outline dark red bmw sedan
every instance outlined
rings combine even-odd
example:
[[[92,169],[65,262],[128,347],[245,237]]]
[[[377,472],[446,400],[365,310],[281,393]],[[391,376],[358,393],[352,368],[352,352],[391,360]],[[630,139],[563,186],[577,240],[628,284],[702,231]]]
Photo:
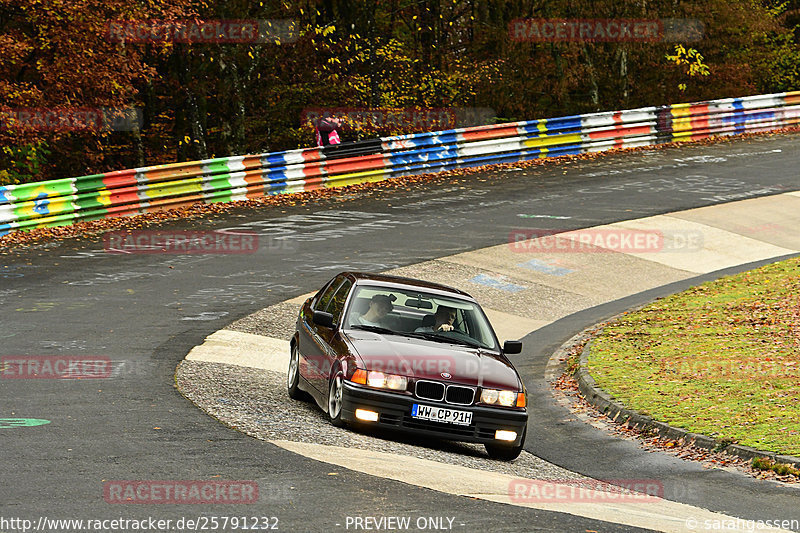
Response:
[[[508,341],[501,347],[482,309],[474,299],[462,291],[442,285],[400,277],[343,271],[302,305],[291,345],[291,355],[288,373],[288,393],[294,399],[307,399],[309,395],[329,416],[334,425],[372,425],[453,440],[483,443],[490,457],[508,460],[516,458],[523,448],[527,424],[526,395],[522,381],[506,355],[521,352],[521,341]]]

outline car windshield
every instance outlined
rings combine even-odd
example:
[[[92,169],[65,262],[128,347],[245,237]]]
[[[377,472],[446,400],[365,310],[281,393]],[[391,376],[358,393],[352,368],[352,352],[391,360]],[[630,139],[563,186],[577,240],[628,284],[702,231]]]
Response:
[[[428,339],[438,342],[464,345],[495,350],[499,349],[495,335],[485,315],[479,305],[470,301],[417,290],[392,288],[365,285],[357,287],[351,299],[343,322],[346,328],[370,330],[382,333],[391,333]]]

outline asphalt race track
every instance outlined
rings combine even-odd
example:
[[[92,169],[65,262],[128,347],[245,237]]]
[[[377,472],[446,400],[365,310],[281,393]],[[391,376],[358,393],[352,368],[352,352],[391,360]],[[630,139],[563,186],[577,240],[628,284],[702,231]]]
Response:
[[[230,430],[198,410],[174,389],[174,366],[207,335],[254,311],[315,289],[341,269],[380,271],[460,252],[508,242],[510,231],[521,228],[567,230],[800,189],[798,136],[774,136],[714,144],[611,155],[592,160],[475,175],[448,185],[333,199],[272,211],[239,210],[211,220],[163,224],[165,230],[195,229],[258,232],[260,246],[254,254],[186,255],[105,253],[101,237],[39,246],[1,256],[0,269],[0,355],[6,358],[56,355],[109,357],[113,372],[107,379],[4,379],[0,385],[0,418],[48,419],[47,425],[0,428],[4,465],[0,490],[0,519],[27,519],[38,525],[40,519],[172,519],[172,531],[195,531],[201,527],[174,527],[179,518],[218,517],[277,517],[267,523],[283,531],[355,531],[355,517],[384,517],[439,518],[424,523],[458,531],[629,531],[633,528],[553,512],[539,511],[447,495],[317,462]],[[799,519],[798,491],[723,471],[709,471],[658,453],[647,453],[583,424],[563,421],[543,391],[532,387],[555,348],[582,328],[636,304],[682,287],[666,287],[563,319],[528,336],[523,354],[514,358],[530,387],[531,427],[544,437],[528,442],[525,449],[558,465],[595,477],[664,479],[684,486],[684,502],[749,519]],[[258,503],[247,505],[125,505],[104,500],[104,483],[116,480],[211,480],[254,480],[258,485]],[[92,530],[43,525],[43,531]],[[21,530],[0,520],[0,533]]]

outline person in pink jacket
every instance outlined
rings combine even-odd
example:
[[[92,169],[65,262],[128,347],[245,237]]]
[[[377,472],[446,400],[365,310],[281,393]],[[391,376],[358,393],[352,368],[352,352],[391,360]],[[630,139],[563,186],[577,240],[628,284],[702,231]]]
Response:
[[[319,118],[315,127],[317,145],[322,146],[339,144],[341,142],[337,130],[341,128],[343,123],[342,119],[334,117]]]

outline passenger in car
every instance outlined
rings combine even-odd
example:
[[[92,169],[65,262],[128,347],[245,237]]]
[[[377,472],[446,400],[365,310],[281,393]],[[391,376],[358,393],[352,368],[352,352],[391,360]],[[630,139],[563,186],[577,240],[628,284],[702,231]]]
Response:
[[[456,309],[446,306],[440,305],[437,310],[434,316],[434,322],[433,326],[423,326],[415,329],[415,332],[426,332],[451,331],[455,328],[453,324],[456,318]]]
[[[378,294],[372,297],[367,311],[361,315],[356,317],[355,324],[378,326],[385,327],[385,324],[382,323],[388,313],[392,311],[393,307],[392,300],[388,295]]]

